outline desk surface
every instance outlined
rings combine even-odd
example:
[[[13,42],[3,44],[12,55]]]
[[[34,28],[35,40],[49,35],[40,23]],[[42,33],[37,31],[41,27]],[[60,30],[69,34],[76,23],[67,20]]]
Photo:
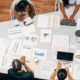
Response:
[[[75,52],[75,45],[77,45],[76,38],[75,34],[76,26],[64,26],[60,25],[60,28],[51,28],[52,32],[52,35],[56,35],[54,34],[61,35],[69,35],[70,37],[70,50],[68,51],[73,52]],[[8,29],[12,27],[16,27],[14,25],[14,20],[10,20],[12,21],[1,22],[0,25],[0,37],[5,38],[9,39],[8,38]],[[51,44],[39,43],[37,46],[37,47],[47,49],[48,50],[47,59],[48,60],[49,60],[53,61],[53,63],[55,62],[53,60],[56,58],[56,54],[52,54],[56,52],[52,52],[51,49]],[[50,79],[49,78],[49,77],[51,74],[43,76],[45,75],[41,73],[40,74],[40,70],[33,72],[35,73],[35,77],[40,78],[41,78],[45,79],[46,76],[46,79]],[[61,12],[57,12],[53,13],[49,13],[44,15],[55,15],[56,13],[56,15],[60,13]],[[40,32],[41,28],[35,28],[37,29],[36,32],[39,36]],[[35,24],[35,27],[37,27],[36,24],[36,20],[37,22],[36,18],[40,16],[41,15],[36,16],[33,27]],[[2,70],[4,69],[0,69],[0,72],[5,72],[6,71],[7,73],[6,69]],[[41,64],[41,60],[40,63],[36,66],[39,68]],[[44,23],[46,24],[45,20]],[[54,58],[52,57],[55,56]],[[73,73],[72,75],[74,76]],[[55,70],[55,67],[54,68]],[[53,73],[53,70],[52,71]]]

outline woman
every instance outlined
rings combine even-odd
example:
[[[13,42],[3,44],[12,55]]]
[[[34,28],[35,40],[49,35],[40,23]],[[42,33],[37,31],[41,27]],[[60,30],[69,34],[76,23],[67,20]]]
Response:
[[[29,17],[33,18],[35,15],[35,9],[33,3],[29,0],[14,0],[11,6],[10,15],[11,15],[11,19],[13,19],[17,18],[19,21],[23,21],[25,18],[29,16]]]

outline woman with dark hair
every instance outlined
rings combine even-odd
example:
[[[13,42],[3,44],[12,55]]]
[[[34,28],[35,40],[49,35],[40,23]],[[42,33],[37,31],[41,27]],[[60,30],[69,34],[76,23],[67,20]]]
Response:
[[[79,10],[80,6],[80,0],[60,0],[60,8],[63,15],[64,20],[68,20],[68,19],[72,21],[74,21],[74,18],[75,16]],[[69,19],[65,11],[65,6],[75,6],[75,8],[73,12],[70,16]]]
[[[50,80],[55,80],[56,74],[58,78],[58,80],[65,80],[68,76],[69,80],[73,80],[71,74],[70,76],[69,69],[68,68],[64,69],[61,69],[62,65],[59,63],[57,66],[56,70],[53,72],[50,78]]]
[[[25,57],[23,55],[20,60],[17,59],[13,60],[12,64],[12,68],[8,70],[8,75],[10,80],[32,80],[34,77],[34,75],[32,71],[25,63]],[[23,65],[26,71],[22,70],[22,65]]]
[[[16,17],[19,21],[23,21],[25,18],[29,17],[33,18],[35,15],[35,10],[34,6],[32,2],[28,0],[14,0],[12,4],[10,12],[11,16],[11,19],[15,19]]]

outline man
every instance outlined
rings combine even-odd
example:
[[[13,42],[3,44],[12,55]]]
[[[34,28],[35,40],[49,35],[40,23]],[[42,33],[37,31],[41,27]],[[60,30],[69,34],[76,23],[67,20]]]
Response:
[[[11,6],[10,15],[11,15],[11,19],[15,19],[16,17],[19,21],[23,21],[26,17],[31,17],[32,19],[35,15],[35,9],[32,2],[28,0],[14,0]]]
[[[10,80],[32,80],[34,77],[34,75],[31,69],[26,65],[25,61],[25,57],[23,55],[20,60],[16,59],[12,62],[12,68],[8,70],[8,73]],[[23,65],[26,71],[22,70],[22,65]]]
[[[65,8],[66,0],[60,0],[60,8],[63,15],[64,20],[68,20],[68,19],[72,21],[73,21],[76,14],[79,10],[80,4],[80,0],[69,0],[69,3],[66,5],[75,5],[75,8],[73,12],[70,16],[69,19],[65,11]],[[68,2],[68,1],[67,0],[67,2]]]
[[[61,69],[62,65],[59,63],[57,66],[56,70],[53,72],[50,78],[50,80],[55,80],[56,74],[58,78],[58,80],[64,80],[68,77],[69,80],[73,80],[72,76],[71,76],[68,68],[64,69]]]

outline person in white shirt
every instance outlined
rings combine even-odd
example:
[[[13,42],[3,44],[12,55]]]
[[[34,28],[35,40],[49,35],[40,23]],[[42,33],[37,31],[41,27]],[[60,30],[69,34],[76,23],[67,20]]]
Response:
[[[63,15],[64,20],[68,20],[68,19],[72,21],[73,21],[76,14],[79,10],[80,6],[80,0],[65,0],[60,0],[60,8]],[[68,5],[75,5],[75,8],[73,12],[70,16],[69,19],[66,13],[65,8],[66,1],[68,2]]]
[[[12,19],[13,19],[17,18],[19,21],[23,21],[23,18],[24,20],[27,16],[33,18],[35,15],[35,8],[33,4],[30,0],[14,0],[11,6],[10,12],[11,18]]]

